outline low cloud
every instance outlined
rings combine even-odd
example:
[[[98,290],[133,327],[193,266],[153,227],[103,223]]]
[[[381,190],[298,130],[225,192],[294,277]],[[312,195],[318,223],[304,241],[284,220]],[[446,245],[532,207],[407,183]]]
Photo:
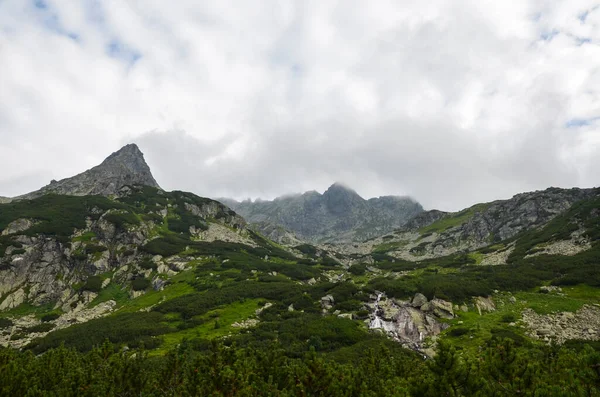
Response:
[[[345,182],[366,197],[388,194],[409,194],[428,208],[457,210],[477,202],[509,197],[519,192],[546,187],[596,186],[600,154],[600,11],[589,1],[526,1],[509,4],[487,1],[436,1],[432,3],[376,1],[365,7],[363,2],[269,2],[256,3],[183,1],[168,7],[162,2],[83,1],[76,4],[56,0],[32,3],[10,0],[0,3],[0,149],[0,195],[16,195],[89,168],[125,143],[138,142],[160,184],[167,189],[189,190],[205,196],[271,198],[284,193],[324,189],[335,181]]]

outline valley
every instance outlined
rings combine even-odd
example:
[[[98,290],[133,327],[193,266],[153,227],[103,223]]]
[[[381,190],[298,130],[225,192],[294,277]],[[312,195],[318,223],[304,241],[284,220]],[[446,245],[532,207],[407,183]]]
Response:
[[[394,198],[390,208],[368,202],[345,187],[335,185],[323,195],[303,195],[293,198],[297,219],[323,219],[325,211],[338,217],[321,224],[307,222],[301,234],[289,229],[285,215],[261,216],[259,211],[273,211],[273,202],[227,206],[221,202],[180,191],[166,192],[158,186],[136,145],[128,145],[96,168],[33,193],[0,203],[0,345],[0,367],[15,380],[24,374],[7,363],[18,362],[31,371],[49,365],[51,359],[73,361],[58,378],[65,379],[104,355],[108,368],[131,371],[119,390],[145,390],[146,395],[203,395],[219,389],[222,395],[254,394],[260,387],[274,395],[439,395],[453,389],[459,395],[516,395],[518,390],[539,391],[538,395],[597,395],[600,384],[600,271],[600,189],[549,189],[473,206],[457,213],[426,211],[414,200]],[[106,394],[117,376],[108,371],[84,375],[81,382],[95,385],[88,395]],[[22,383],[4,381],[2,392],[20,396]],[[285,238],[272,240],[260,232],[266,230]],[[32,377],[42,386],[51,373]],[[311,199],[316,209],[312,215],[304,214]],[[136,386],[135,377],[148,383]],[[390,220],[389,212],[400,212]]]

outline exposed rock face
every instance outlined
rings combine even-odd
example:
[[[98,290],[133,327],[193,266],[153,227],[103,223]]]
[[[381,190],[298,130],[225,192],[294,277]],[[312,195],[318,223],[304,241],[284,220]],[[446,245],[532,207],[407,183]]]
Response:
[[[567,312],[545,315],[536,314],[532,309],[526,309],[523,313],[523,321],[529,330],[528,335],[537,339],[541,339],[550,343],[552,341],[561,344],[568,340],[576,339],[583,340],[600,340],[600,306],[585,305],[575,313]]]
[[[358,243],[339,245],[336,249],[339,253],[356,256],[369,256],[374,252],[383,253],[396,258],[409,261],[419,261],[478,249],[514,237],[520,232],[541,227],[570,208],[576,202],[600,196],[600,189],[565,189],[551,188],[541,191],[519,194],[510,199],[476,205],[456,213],[444,213],[436,210],[420,213],[395,232]],[[591,247],[582,229],[573,233],[569,242],[557,242],[544,246],[536,247],[539,253],[573,255]],[[514,242],[482,256],[482,265],[504,265],[514,248]],[[366,258],[359,258],[364,262]]]
[[[21,218],[6,220],[6,224],[0,232],[3,238],[0,248],[0,310],[9,310],[26,302],[33,305],[52,304],[66,312],[77,311],[87,306],[96,298],[96,293],[80,288],[90,276],[102,276],[94,290],[105,288],[111,283],[131,288],[131,280],[138,275],[149,277],[152,272],[148,265],[144,268],[140,263],[151,260],[141,247],[157,236],[169,211],[174,212],[178,202],[184,207],[187,214],[205,226],[201,229],[190,226],[189,236],[196,241],[223,241],[256,246],[242,218],[220,203],[187,193],[167,193],[160,190],[151,189],[164,203],[164,212],[159,205],[151,215],[137,216],[119,209],[109,207],[123,205],[116,201],[100,201],[109,208],[88,207],[75,215],[84,227],[80,229],[72,229],[72,234],[62,236],[30,234],[29,229],[37,221]],[[156,289],[162,288],[165,281],[158,275],[171,276],[186,268],[188,260],[183,260],[174,255],[167,257],[154,256],[152,265],[158,272],[154,280],[149,280]],[[142,194],[148,188],[128,187],[119,191],[122,200],[127,200],[130,194]],[[118,224],[120,216],[131,216],[137,224]],[[60,207],[51,207],[48,211],[59,211]],[[53,225],[51,220],[45,224],[47,228]],[[57,227],[61,227],[61,219],[57,219]],[[86,198],[80,198],[81,203],[87,203]],[[109,279],[106,273],[115,271]]]
[[[259,222],[257,223],[253,223],[250,227],[261,234],[265,237],[280,244],[290,246],[295,246],[299,245],[303,243],[295,234],[286,229],[281,226],[277,225],[267,222]]]
[[[9,224],[2,232],[1,235],[5,236],[25,231],[34,225],[36,223],[32,220],[28,219],[17,219]]]
[[[378,293],[373,303],[368,306],[372,311],[371,317],[368,321],[370,329],[382,330],[395,340],[401,343],[406,347],[416,350],[423,351],[426,338],[438,336],[449,325],[439,321],[439,318],[453,318],[452,303],[437,299],[428,302],[422,294],[417,294],[411,302],[401,302],[386,298],[383,293]],[[419,308],[418,303],[422,303]]]
[[[419,308],[428,302],[428,299],[423,294],[419,293],[416,293],[412,301],[413,308],[414,307],[419,307]]]
[[[420,204],[408,197],[387,196],[365,200],[354,191],[336,182],[323,194],[313,191],[302,194],[281,197],[271,201],[248,201],[238,202],[227,199],[220,199],[250,222],[257,225],[262,234],[270,235],[274,225],[280,226],[294,233],[304,240],[314,242],[340,242],[357,241],[390,232],[402,225],[411,218],[423,211]]]
[[[488,244],[493,241],[501,241],[513,237],[522,231],[532,229],[545,224],[559,214],[567,210],[577,201],[591,197],[598,194],[597,189],[566,189],[550,188],[543,191],[530,192],[519,194],[508,200],[501,200],[486,204],[480,204],[457,213],[450,213],[442,214],[438,211],[421,214],[404,227],[404,231],[415,230],[429,225],[442,218],[465,219],[456,225],[445,230],[438,230],[435,240],[421,248],[421,252],[433,254],[437,252],[447,254],[454,252],[458,249],[475,249]]]
[[[112,154],[99,165],[76,176],[58,181],[53,181],[48,185],[37,191],[20,196],[14,199],[32,199],[50,193],[79,196],[88,195],[101,195],[105,196],[116,195],[123,186],[130,185],[142,185],[160,188],[145,161],[142,153],[135,144],[130,144]]]
[[[490,297],[485,298],[483,297],[475,297],[474,300],[474,305],[475,307],[478,311],[479,315],[482,315],[482,312],[492,312],[496,310],[495,304],[492,298]]]

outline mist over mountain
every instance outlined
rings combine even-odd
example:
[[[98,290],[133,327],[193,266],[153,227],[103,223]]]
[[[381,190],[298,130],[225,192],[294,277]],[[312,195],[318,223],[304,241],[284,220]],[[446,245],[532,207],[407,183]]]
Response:
[[[250,223],[263,225],[263,228],[270,224],[281,226],[307,241],[318,242],[346,242],[363,240],[389,232],[403,225],[409,220],[424,210],[416,200],[409,197],[389,196],[367,199],[362,198],[357,192],[341,183],[334,183],[323,194],[313,191],[279,197],[273,200],[239,201],[228,199],[219,199],[241,215]]]

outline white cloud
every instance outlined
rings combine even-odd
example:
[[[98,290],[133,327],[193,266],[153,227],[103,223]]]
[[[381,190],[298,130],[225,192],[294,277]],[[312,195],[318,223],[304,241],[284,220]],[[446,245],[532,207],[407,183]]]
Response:
[[[161,1],[39,1],[4,0],[0,6],[0,195],[15,195],[37,188],[51,179],[69,176],[94,165],[125,142],[138,141],[160,183],[166,188],[188,190],[207,196],[270,197],[292,191],[322,189],[340,179],[367,196],[386,194],[411,194],[429,208],[456,209],[481,201],[511,196],[517,192],[555,186],[596,186],[600,149],[600,8],[589,0],[500,2],[479,0],[418,2],[372,1],[305,1],[215,2],[181,1],[167,5]]]

